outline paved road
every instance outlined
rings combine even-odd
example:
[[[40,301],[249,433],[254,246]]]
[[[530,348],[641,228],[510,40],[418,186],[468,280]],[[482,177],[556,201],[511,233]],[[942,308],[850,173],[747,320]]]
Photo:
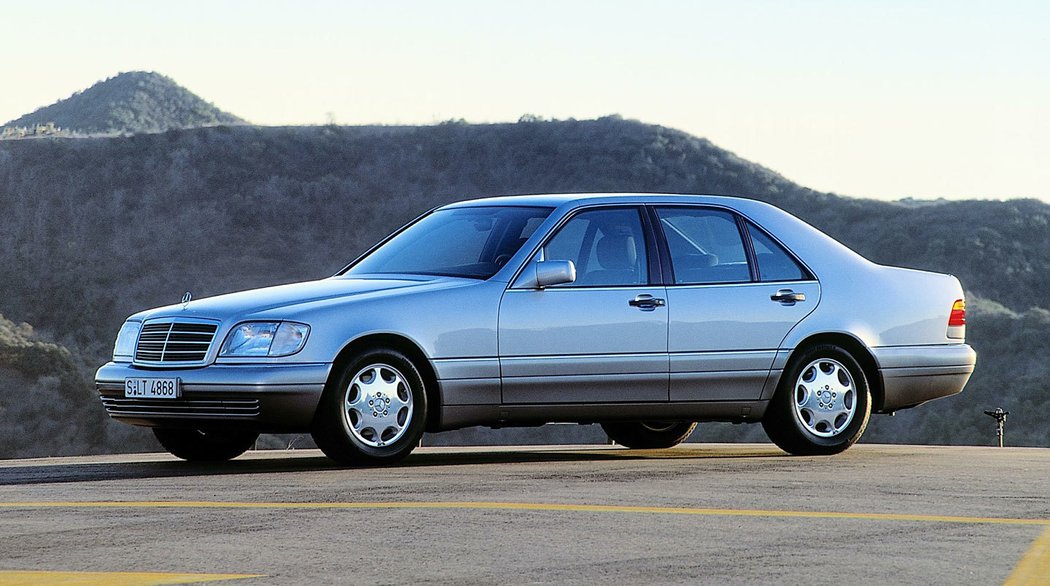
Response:
[[[665,451],[633,451],[612,447],[490,448],[422,448],[396,468],[339,470],[315,451],[258,452],[220,466],[192,466],[161,454],[0,462],[0,584],[70,578],[152,584],[256,575],[236,582],[247,584],[340,582],[351,583],[743,583],[754,584],[847,583],[1000,584],[1007,580],[1050,580],[1050,450],[859,445],[837,457],[793,458],[769,446],[692,444]],[[66,574],[62,572],[134,572],[130,574]]]

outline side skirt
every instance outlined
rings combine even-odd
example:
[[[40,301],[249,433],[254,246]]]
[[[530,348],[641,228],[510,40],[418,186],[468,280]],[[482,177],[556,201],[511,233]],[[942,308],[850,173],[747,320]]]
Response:
[[[744,401],[722,402],[706,402],[578,404],[537,405],[445,405],[441,407],[441,431],[445,431],[479,425],[494,427],[532,426],[548,423],[590,423],[619,420],[659,420],[753,422],[761,421],[769,401]]]

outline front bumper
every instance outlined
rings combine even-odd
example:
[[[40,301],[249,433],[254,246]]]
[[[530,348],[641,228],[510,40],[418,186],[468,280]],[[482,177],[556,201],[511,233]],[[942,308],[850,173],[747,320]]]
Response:
[[[877,412],[888,412],[913,407],[933,399],[960,393],[974,371],[976,363],[976,353],[968,344],[949,344],[945,345],[873,348],[883,383],[883,401],[874,407]]]
[[[295,432],[309,429],[332,365],[328,363],[312,364],[261,364],[213,365],[189,369],[146,369],[123,363],[109,362],[96,372],[95,382],[101,401],[111,417],[129,424],[156,427],[243,427],[265,432]],[[124,380],[129,377],[179,378],[182,394],[178,399],[129,399],[124,396]]]

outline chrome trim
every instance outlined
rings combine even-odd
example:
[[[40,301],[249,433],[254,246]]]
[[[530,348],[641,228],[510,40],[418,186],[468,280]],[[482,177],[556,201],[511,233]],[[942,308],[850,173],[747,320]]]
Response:
[[[212,319],[172,317],[163,317],[143,321],[136,343],[132,365],[171,368],[189,367],[207,365],[213,353],[213,347],[222,321]],[[214,327],[213,331],[181,331],[176,328],[180,325],[197,325]],[[194,357],[200,355],[200,359],[186,360],[175,360],[168,358],[169,354],[176,357],[188,355]],[[202,339],[172,340],[172,334],[187,336],[196,336]],[[144,353],[151,355],[159,354],[159,359],[144,359],[139,357]],[[163,330],[164,339],[144,339],[145,335],[154,336],[160,335]],[[149,326],[162,326],[169,325],[166,331],[159,327],[156,331],[148,331]],[[172,349],[171,344],[180,344],[179,349]],[[143,348],[143,344],[152,344],[147,348]],[[207,336],[207,342],[202,338]]]
[[[203,399],[182,397],[178,399],[130,399],[122,397],[102,395],[100,398],[108,414],[115,417],[140,416],[183,417],[205,418],[209,417],[226,418],[253,418],[260,416],[260,401],[256,398],[239,398],[212,396]]]

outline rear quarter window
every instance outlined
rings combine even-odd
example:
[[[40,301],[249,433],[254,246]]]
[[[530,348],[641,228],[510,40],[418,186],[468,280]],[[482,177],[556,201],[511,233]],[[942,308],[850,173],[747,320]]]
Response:
[[[748,221],[748,227],[755,253],[759,276],[761,281],[785,281],[808,280],[812,278],[806,270],[779,244]]]

